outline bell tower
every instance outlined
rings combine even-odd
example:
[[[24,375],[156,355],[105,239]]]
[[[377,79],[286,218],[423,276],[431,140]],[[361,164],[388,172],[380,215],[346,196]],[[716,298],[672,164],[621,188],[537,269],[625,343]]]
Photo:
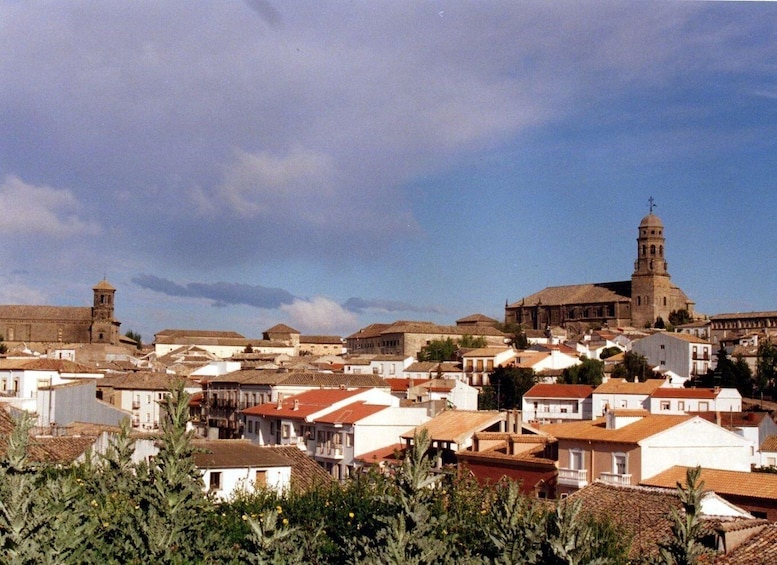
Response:
[[[631,317],[633,326],[639,328],[653,325],[660,316],[666,323],[673,304],[672,286],[665,256],[665,246],[664,227],[659,217],[653,213],[654,201],[651,195],[649,199],[650,207],[649,214],[642,219],[638,228],[637,247],[637,255],[632,276],[631,293]]]
[[[104,343],[117,344],[119,336],[119,327],[120,323],[114,319],[114,298],[116,289],[104,279],[93,287],[93,295],[92,320],[90,335],[91,343]]]

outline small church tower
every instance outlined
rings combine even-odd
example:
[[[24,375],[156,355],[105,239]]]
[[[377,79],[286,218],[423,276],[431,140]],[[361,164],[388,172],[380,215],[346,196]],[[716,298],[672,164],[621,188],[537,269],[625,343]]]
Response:
[[[641,220],[638,230],[637,253],[631,285],[631,313],[632,325],[639,328],[653,325],[659,317],[666,321],[676,302],[665,256],[665,246],[664,227],[659,217],[653,213],[654,202],[650,197],[650,213]]]
[[[119,329],[120,323],[114,319],[114,298],[116,289],[104,279],[93,287],[93,294],[94,300],[92,310],[92,321],[90,333],[91,343],[99,343],[118,344],[119,340]]]

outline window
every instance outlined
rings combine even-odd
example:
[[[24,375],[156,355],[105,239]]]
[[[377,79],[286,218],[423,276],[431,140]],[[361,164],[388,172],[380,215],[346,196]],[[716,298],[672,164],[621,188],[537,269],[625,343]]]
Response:
[[[290,430],[291,426],[288,424],[283,424],[282,429],[282,437],[287,440],[290,436]]]
[[[660,410],[662,411],[666,411],[670,410],[670,401],[661,401],[660,404]]]
[[[266,478],[267,472],[264,470],[257,470],[255,474],[255,479],[254,484],[256,488],[265,488],[267,485],[267,476]]]
[[[706,401],[704,401],[699,403],[699,411],[709,411],[709,403]]]
[[[254,432],[254,421],[251,419],[249,419],[247,424],[248,432],[248,433],[253,434]]]
[[[211,471],[209,478],[209,490],[222,490],[222,472],[217,472]]]
[[[582,470],[585,468],[583,455],[583,451],[580,449],[570,449],[570,468],[574,470]]]
[[[627,455],[624,453],[613,453],[613,472],[619,475],[623,475],[627,474]]]
[[[686,410],[685,409],[685,402],[683,401],[679,401],[678,404],[678,409],[682,411]]]

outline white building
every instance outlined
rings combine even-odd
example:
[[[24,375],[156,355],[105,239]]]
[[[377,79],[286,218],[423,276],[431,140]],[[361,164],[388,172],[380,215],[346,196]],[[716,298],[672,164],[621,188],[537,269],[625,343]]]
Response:
[[[679,414],[695,412],[716,412],[725,413],[742,412],[742,397],[738,390],[733,388],[716,388],[710,389],[690,388],[662,387],[657,389],[650,395],[649,406],[649,411],[654,414]]]
[[[683,378],[688,379],[695,375],[704,375],[711,367],[712,354],[711,343],[692,334],[680,333],[657,332],[633,343],[632,351],[641,354],[648,360],[648,364],[660,371],[670,370]]]
[[[473,386],[483,386],[488,384],[488,375],[498,367],[504,367],[512,365],[517,355],[516,351],[510,347],[501,347],[494,346],[474,349],[467,351],[462,354],[462,367],[468,383]]]
[[[604,415],[608,410],[639,409],[649,411],[650,405],[650,396],[659,388],[666,385],[665,380],[657,379],[649,379],[643,382],[630,382],[623,379],[611,379],[596,388],[593,393],[592,404],[593,415],[595,418]]]
[[[553,384],[541,383],[535,385],[524,394],[522,401],[522,413],[525,421],[536,421],[544,423],[579,420],[591,420],[593,413],[593,396],[594,388],[589,385],[567,384]]]

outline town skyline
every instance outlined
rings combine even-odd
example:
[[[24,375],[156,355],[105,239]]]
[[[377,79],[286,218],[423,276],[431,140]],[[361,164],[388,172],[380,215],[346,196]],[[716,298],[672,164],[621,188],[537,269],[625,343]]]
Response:
[[[184,3],[39,6],[0,1],[3,88],[0,148],[2,304],[89,305],[91,286],[105,276],[117,289],[116,312],[123,332],[133,330],[151,342],[154,332],[177,327],[237,331],[250,338],[280,322],[306,333],[347,335],[370,323],[409,319],[448,324],[475,312],[503,320],[504,306],[545,287],[630,279],[636,254],[637,227],[653,198],[666,230],[668,271],[704,314],[774,310],[777,192],[771,166],[777,154],[774,116],[777,93],[771,70],[777,55],[777,34],[768,24],[777,11],[772,3],[489,3],[475,7],[456,3],[326,4],[324,9],[257,1],[193,7]]]

